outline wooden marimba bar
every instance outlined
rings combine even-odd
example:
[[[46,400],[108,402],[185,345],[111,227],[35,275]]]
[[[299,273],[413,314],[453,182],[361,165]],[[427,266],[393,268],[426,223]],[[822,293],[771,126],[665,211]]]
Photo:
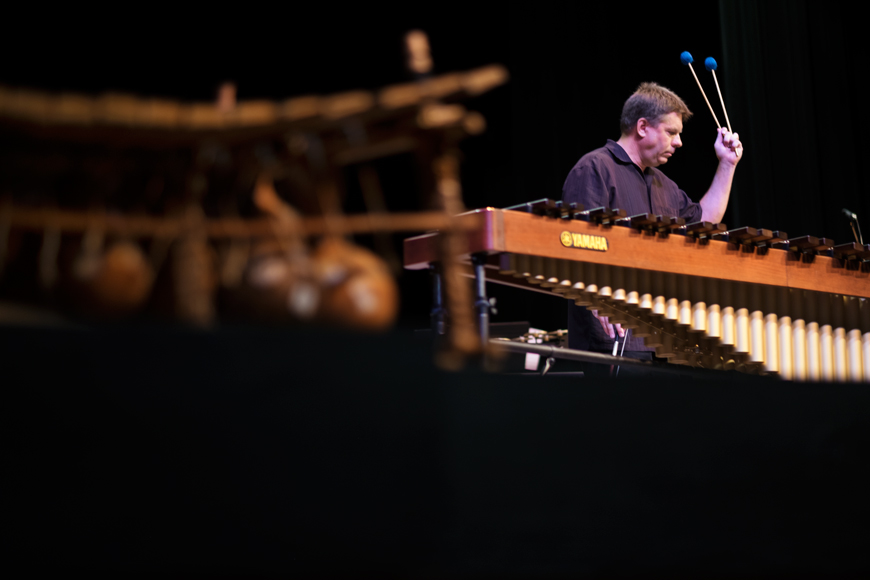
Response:
[[[680,219],[646,215],[627,217],[619,210],[564,208],[548,199],[521,206],[528,211],[486,208],[467,213],[463,219],[477,221],[468,236],[467,252],[459,258],[484,264],[485,280],[564,297],[597,310],[624,325],[672,363],[772,374],[797,381],[870,381],[870,247],[853,243],[836,246],[829,240],[809,236],[789,239],[785,233],[747,227],[729,231],[721,224],[700,223],[685,225]],[[438,232],[405,239],[405,268],[422,269],[440,260]]]

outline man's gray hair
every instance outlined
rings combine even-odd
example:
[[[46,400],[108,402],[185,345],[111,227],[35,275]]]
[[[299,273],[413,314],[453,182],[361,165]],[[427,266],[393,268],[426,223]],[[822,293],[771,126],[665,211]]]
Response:
[[[640,118],[647,118],[654,126],[658,124],[663,116],[673,112],[679,113],[684,124],[691,118],[692,114],[683,100],[670,90],[655,83],[644,82],[638,88],[626,101],[623,108],[620,121],[620,128],[623,135],[628,135],[634,130]]]

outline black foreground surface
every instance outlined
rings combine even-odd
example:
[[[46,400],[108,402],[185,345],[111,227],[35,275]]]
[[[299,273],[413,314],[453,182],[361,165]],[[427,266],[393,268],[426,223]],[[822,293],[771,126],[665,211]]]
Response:
[[[506,376],[475,371],[448,374],[433,367],[431,345],[403,333],[375,336],[304,330],[226,329],[210,333],[164,328],[53,330],[4,327],[0,332],[3,448],[3,541],[14,563],[28,569],[325,576],[442,577],[686,576],[739,577],[867,573],[870,503],[865,465],[870,451],[870,395],[866,385],[799,385],[729,374],[639,380]]]

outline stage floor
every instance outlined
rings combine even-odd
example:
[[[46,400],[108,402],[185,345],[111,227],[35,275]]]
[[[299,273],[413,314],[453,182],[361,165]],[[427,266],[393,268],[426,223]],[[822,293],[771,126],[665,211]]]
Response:
[[[866,572],[870,495],[864,470],[870,448],[870,393],[864,385],[792,384],[728,373],[701,380],[608,380],[558,376],[536,377],[490,374],[474,369],[449,374],[433,366],[431,345],[404,332],[375,336],[322,331],[238,328],[206,332],[169,328],[42,329],[6,327],[1,328],[4,459],[4,542],[13,558],[30,569],[158,572],[163,571],[405,576],[622,576],[660,574],[679,577]]]

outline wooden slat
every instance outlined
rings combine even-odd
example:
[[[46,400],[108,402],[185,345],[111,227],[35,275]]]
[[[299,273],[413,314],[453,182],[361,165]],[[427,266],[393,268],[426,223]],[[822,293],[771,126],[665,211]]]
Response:
[[[758,285],[765,285],[870,298],[870,273],[842,267],[842,261],[826,256],[801,257],[782,249],[770,249],[762,253],[723,241],[711,240],[705,243],[680,235],[652,236],[627,227],[606,227],[587,222],[538,216],[525,213],[487,208],[468,213],[480,216],[480,230],[469,238],[468,252],[505,252],[687,275]],[[434,242],[424,236],[405,240],[405,268],[420,269],[439,259]],[[564,246],[561,240],[562,232],[600,236],[607,240],[608,251],[595,251]]]
[[[52,229],[65,233],[80,233],[94,229],[126,237],[159,238],[174,238],[184,232],[187,226],[183,218],[140,215],[123,215],[55,209],[38,209],[6,206],[0,209],[9,227],[18,229],[42,232],[47,229]],[[326,234],[359,234],[379,232],[409,232],[448,227],[472,230],[472,236],[480,236],[473,215],[451,219],[442,212],[430,211],[426,212],[388,213],[372,213],[323,217],[304,217],[299,224],[302,235],[315,236]],[[250,218],[224,217],[204,220],[203,226],[209,238],[241,238],[274,237],[278,235],[270,218]]]
[[[385,88],[377,95],[367,91],[351,91],[322,97],[306,96],[290,99],[283,102],[257,101],[240,102],[232,112],[221,111],[212,103],[187,103],[143,98],[132,95],[110,93],[94,97],[76,94],[53,95],[37,91],[0,86],[0,120],[7,118],[44,125],[90,127],[97,125],[139,129],[206,131],[268,126],[320,117],[333,120],[371,112],[380,106],[387,110],[422,106],[433,99],[456,98],[481,94],[507,82],[509,74],[502,65],[490,65],[462,73],[451,73],[412,83]]]

